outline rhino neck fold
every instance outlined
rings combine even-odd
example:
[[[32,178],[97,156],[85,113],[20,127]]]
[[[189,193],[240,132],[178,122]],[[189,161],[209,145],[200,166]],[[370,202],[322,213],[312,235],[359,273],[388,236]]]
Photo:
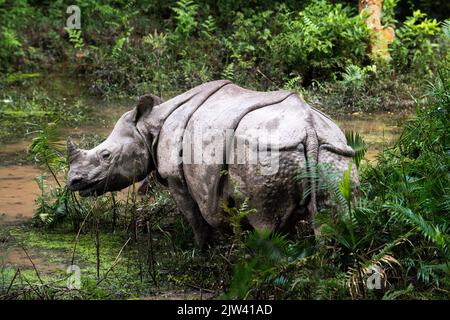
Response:
[[[139,123],[136,126],[136,130],[142,141],[144,145],[148,155],[148,162],[147,160],[145,171],[146,175],[150,174],[150,170],[152,163],[155,163],[153,153],[151,147],[151,136],[146,130],[140,131],[146,126],[140,126]]]

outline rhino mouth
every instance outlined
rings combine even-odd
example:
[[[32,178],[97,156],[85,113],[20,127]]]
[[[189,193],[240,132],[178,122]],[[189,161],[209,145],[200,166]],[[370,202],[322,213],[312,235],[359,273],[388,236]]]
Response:
[[[84,197],[93,196],[98,196],[106,192],[105,187],[104,180],[97,180],[90,183],[85,183],[72,186],[69,189],[72,191],[78,191],[80,195],[80,196]]]

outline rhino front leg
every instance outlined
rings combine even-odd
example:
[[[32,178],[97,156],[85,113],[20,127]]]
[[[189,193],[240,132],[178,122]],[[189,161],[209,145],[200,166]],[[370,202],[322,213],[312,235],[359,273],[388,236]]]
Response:
[[[176,202],[178,207],[188,221],[193,230],[195,239],[203,252],[206,249],[212,233],[212,228],[205,220],[202,216],[199,209],[197,204],[192,197],[189,192],[187,186],[183,182],[178,179],[172,178],[168,178],[168,184],[169,188]]]

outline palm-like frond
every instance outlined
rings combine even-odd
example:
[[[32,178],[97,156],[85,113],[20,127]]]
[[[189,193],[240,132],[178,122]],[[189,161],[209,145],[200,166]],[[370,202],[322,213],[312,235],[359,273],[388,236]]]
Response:
[[[367,145],[359,133],[352,131],[345,131],[345,135],[347,140],[347,144],[352,147],[355,153],[354,157],[353,158],[357,167],[359,167],[359,165],[361,161],[364,157],[366,152],[367,152]]]
[[[410,225],[418,229],[425,238],[433,243],[441,249],[443,253],[448,253],[450,239],[448,235],[448,228],[445,226],[435,225],[427,221],[419,214],[415,213],[410,209],[402,206],[398,204],[387,204],[385,207],[393,210],[393,212]]]

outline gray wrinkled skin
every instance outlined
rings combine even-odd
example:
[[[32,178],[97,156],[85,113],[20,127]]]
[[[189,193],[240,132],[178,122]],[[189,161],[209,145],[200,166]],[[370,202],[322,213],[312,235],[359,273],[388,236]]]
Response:
[[[91,150],[78,150],[69,137],[68,144],[70,167],[68,183],[69,190],[78,190],[82,196],[99,195],[107,191],[119,190],[145,177],[154,170],[159,180],[168,186],[180,210],[192,226],[196,238],[202,249],[209,240],[211,229],[227,225],[228,218],[222,207],[223,203],[238,205],[241,200],[235,197],[235,187],[248,198],[250,206],[257,211],[248,216],[248,224],[257,229],[289,231],[299,219],[311,219],[320,207],[327,204],[328,195],[322,193],[316,194],[314,184],[310,196],[304,197],[306,189],[313,181],[300,181],[296,178],[301,170],[307,170],[305,162],[329,165],[340,174],[347,169],[354,153],[347,143],[343,133],[332,120],[307,104],[296,94],[288,91],[258,92],[245,89],[223,80],[205,83],[165,102],[148,94],[140,99],[135,109],[126,113],[120,118],[111,134],[103,143]],[[278,172],[271,175],[261,175],[260,170],[264,163],[250,164],[191,164],[175,160],[183,154],[183,141],[186,141],[185,130],[196,130],[225,132],[228,128],[233,130],[236,138],[251,139],[258,131],[273,130],[280,138],[278,147],[280,151]],[[218,147],[224,144],[224,138],[202,142],[204,147]],[[358,186],[357,166],[353,165],[352,175],[353,185]]]

